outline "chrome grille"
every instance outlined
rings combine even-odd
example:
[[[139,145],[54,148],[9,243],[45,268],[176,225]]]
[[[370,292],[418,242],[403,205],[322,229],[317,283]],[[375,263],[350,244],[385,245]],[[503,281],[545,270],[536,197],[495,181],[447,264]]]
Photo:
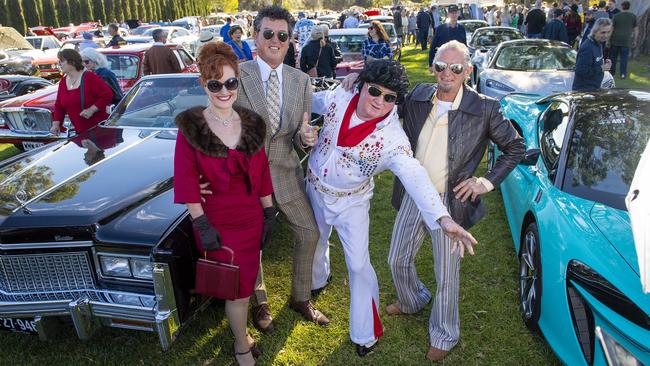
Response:
[[[38,64],[38,69],[41,70],[51,70],[58,69],[58,68],[57,64]]]
[[[84,292],[95,288],[89,259],[87,254],[83,252],[75,252],[71,253],[61,253],[26,255],[0,255],[0,290],[6,294],[17,296],[58,296],[54,292]],[[52,292],[50,295],[44,293]]]
[[[0,110],[5,121],[12,131],[23,132],[44,132],[49,133],[52,123],[52,113],[48,109],[42,108],[32,108],[26,107],[24,108],[8,108]]]

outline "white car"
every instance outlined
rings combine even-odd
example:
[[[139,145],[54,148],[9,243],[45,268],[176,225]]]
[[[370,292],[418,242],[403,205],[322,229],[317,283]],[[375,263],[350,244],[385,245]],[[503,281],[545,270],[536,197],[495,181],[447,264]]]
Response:
[[[522,39],[504,42],[490,51],[482,65],[475,84],[478,92],[499,99],[511,93],[524,93],[545,96],[572,90],[577,52],[568,45],[562,42],[539,39]],[[604,88],[614,87],[612,75],[606,72],[602,83]]]
[[[24,38],[37,50],[41,50],[47,54],[56,55],[58,52],[62,44],[56,37],[52,36],[28,36]]]
[[[483,27],[475,30],[468,45],[469,50],[470,50],[471,62],[474,67],[472,78],[473,83],[475,84],[479,73],[484,62],[487,57],[490,50],[496,47],[503,42],[518,39],[523,39],[524,35],[518,30],[514,28],[508,27],[492,26],[494,27]]]
[[[489,26],[487,22],[482,20],[460,20],[459,19],[458,24],[463,26],[465,28],[466,34],[466,41],[468,45],[471,41],[474,31],[480,28]]]
[[[164,29],[167,33],[167,43],[181,45],[193,55],[194,55],[199,45],[199,37],[195,34],[190,33],[188,30],[182,27],[170,26],[165,26],[158,28],[153,28],[146,31],[141,35],[146,36],[152,36],[152,32],[157,29]]]

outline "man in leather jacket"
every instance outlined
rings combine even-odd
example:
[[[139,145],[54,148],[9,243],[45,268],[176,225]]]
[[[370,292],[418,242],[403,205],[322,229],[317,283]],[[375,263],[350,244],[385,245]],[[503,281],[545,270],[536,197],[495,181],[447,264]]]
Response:
[[[404,128],[416,157],[425,168],[436,188],[440,192],[453,220],[468,230],[484,216],[485,210],[479,196],[493,190],[515,167],[523,158],[525,150],[524,141],[506,118],[501,114],[499,101],[479,94],[463,84],[472,71],[468,48],[458,41],[451,41],[440,47],[432,65],[439,84],[419,84],[407,96],[400,108]],[[417,313],[431,300],[431,293],[417,276],[414,261],[427,229],[423,222],[422,216],[409,195],[405,193],[401,182],[396,177],[392,203],[399,210],[394,226],[389,257],[389,262],[399,301],[386,307],[388,314]],[[432,239],[437,289],[429,323],[430,347],[426,357],[432,361],[442,360],[457,343],[460,335],[460,325],[458,311],[458,298],[460,259],[463,255],[463,246],[452,242],[438,229],[430,232]],[[482,177],[473,176],[491,139],[503,153],[499,156],[493,168]]]

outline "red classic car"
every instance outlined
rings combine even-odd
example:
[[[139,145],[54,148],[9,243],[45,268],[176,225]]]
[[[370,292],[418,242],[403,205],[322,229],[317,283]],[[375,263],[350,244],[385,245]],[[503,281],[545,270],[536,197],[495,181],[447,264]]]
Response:
[[[27,150],[39,147],[47,143],[71,136],[71,132],[64,129],[59,135],[54,135],[49,132],[52,122],[52,115],[59,85],[52,85],[28,95],[21,96],[0,102],[0,143],[11,143],[21,149]],[[143,75],[142,61],[145,53],[153,44],[147,43],[100,49],[98,50],[107,57],[111,70],[116,74],[119,84],[124,92],[128,91]],[[198,69],[193,58],[183,47],[175,45],[167,45],[173,50],[185,73],[197,73]],[[63,126],[67,127],[71,126],[66,116]]]

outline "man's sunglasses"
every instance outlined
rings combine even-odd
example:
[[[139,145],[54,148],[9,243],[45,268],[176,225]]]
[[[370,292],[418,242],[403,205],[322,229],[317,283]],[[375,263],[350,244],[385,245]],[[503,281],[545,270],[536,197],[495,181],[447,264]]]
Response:
[[[88,64],[93,61],[86,59],[81,61],[85,64]]]
[[[215,93],[220,92],[225,85],[226,90],[232,91],[237,89],[239,84],[239,80],[235,77],[231,77],[224,82],[223,83],[217,80],[209,80],[205,83],[209,91]]]
[[[288,32],[282,31],[278,32],[277,33],[277,37],[280,42],[285,42],[288,40],[289,36]],[[267,40],[271,40],[276,33],[272,30],[268,29],[262,32],[263,37]]]
[[[392,103],[396,102],[397,98],[396,94],[382,92],[379,88],[373,85],[369,85],[367,90],[370,95],[374,97],[378,97],[382,95],[383,95],[384,99],[384,101],[388,103]]]
[[[436,71],[441,73],[442,72],[449,67],[450,71],[458,75],[462,74],[465,68],[463,64],[448,64],[444,62],[440,61],[438,61],[434,63],[434,67]]]

